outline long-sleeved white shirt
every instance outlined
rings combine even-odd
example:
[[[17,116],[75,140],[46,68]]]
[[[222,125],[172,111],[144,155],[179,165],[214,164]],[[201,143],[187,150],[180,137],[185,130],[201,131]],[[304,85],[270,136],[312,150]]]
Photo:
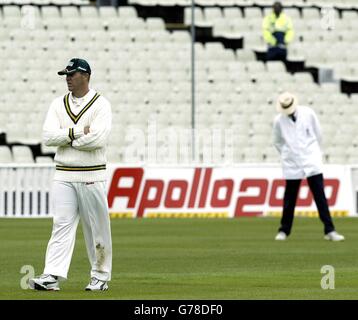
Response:
[[[72,182],[85,182],[106,181],[106,156],[105,151],[108,138],[111,128],[112,117],[111,112],[111,106],[108,100],[98,94],[91,88],[90,91],[81,99],[76,98],[70,93],[55,99],[50,106],[43,127],[43,140],[45,145],[58,147],[55,157],[56,171],[54,179],[56,180]],[[90,132],[85,135],[84,130],[85,125],[90,127]]]
[[[311,108],[303,106],[298,106],[295,112],[296,118],[295,122],[287,115],[281,114],[277,115],[274,121],[273,129],[274,137],[274,145],[281,155],[281,159],[283,171],[283,175],[285,179],[301,179],[322,173],[322,156],[320,147],[321,141],[321,131],[319,122],[317,116]]]

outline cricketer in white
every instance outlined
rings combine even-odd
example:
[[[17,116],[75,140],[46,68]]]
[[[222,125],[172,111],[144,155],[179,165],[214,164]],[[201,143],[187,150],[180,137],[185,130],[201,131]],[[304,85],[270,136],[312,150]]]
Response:
[[[277,234],[274,240],[285,241],[291,232],[298,193],[302,179],[306,178],[316,204],[320,218],[324,226],[324,239],[334,241],[344,241],[344,236],[337,233],[331,217],[327,199],[325,195],[324,187],[322,155],[320,146],[322,137],[319,121],[313,109],[305,106],[300,106],[296,96],[288,92],[285,92],[280,95],[276,106],[277,110],[280,114],[275,117],[273,128],[274,136],[274,145],[281,155],[281,160],[284,177],[286,181],[285,186],[281,224]]]
[[[51,193],[52,199],[53,228],[51,238],[48,244],[43,279],[41,277],[30,280],[30,288],[41,290],[60,290],[58,281],[67,279],[68,272],[73,252],[78,223],[81,219],[88,257],[91,265],[91,281],[85,290],[104,290],[108,289],[107,281],[111,280],[112,258],[112,248],[111,233],[106,188],[106,158],[105,151],[108,138],[111,128],[111,104],[103,97],[90,88],[84,96],[78,98],[71,92],[54,100],[49,109],[43,128],[43,141],[48,146],[58,146],[55,157],[56,169]],[[77,76],[67,75],[68,81]],[[86,60],[78,59],[77,65]],[[71,70],[71,63],[64,71]]]
[[[284,179],[302,179],[307,176],[311,176],[322,172],[322,157],[320,145],[322,139],[320,125],[316,115],[311,108],[304,106],[296,106],[296,114],[298,119],[297,123],[293,122],[289,117],[283,114],[277,115],[274,121],[274,145],[279,152],[281,156],[283,171]]]

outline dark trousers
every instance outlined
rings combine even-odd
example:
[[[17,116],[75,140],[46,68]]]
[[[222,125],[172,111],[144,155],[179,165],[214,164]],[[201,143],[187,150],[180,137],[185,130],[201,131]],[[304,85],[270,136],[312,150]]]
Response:
[[[270,47],[267,52],[266,55],[266,61],[271,61],[280,60],[285,62],[287,57],[287,49],[283,48],[275,47]]]
[[[324,191],[324,183],[322,174],[318,174],[307,178],[308,185],[313,195],[319,214],[320,219],[324,225],[324,233],[326,234],[330,232],[335,230],[331,217],[329,209],[328,204]],[[283,231],[286,235],[290,234],[293,222],[294,216],[294,211],[301,181],[300,179],[298,180],[286,180],[286,185],[285,189],[284,198],[283,212],[281,220],[281,225],[278,231]]]
[[[96,0],[96,3],[97,7],[104,6],[113,6],[118,7],[120,0]]]

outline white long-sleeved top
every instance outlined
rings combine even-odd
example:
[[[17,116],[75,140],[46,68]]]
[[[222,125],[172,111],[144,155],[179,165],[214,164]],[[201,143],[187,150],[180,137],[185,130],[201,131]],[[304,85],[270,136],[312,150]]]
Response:
[[[288,115],[280,114],[275,117],[273,128],[274,138],[274,145],[281,155],[281,160],[284,179],[301,179],[322,173],[322,156],[320,146],[322,139],[320,125],[317,116],[311,108],[304,106],[297,106],[295,113],[296,119],[295,123]]]
[[[51,103],[43,127],[43,140],[45,145],[58,147],[55,157],[56,171],[54,178],[56,180],[71,182],[85,182],[106,181],[106,156],[105,151],[108,138],[111,128],[112,116],[110,102],[102,96],[98,94],[91,88],[88,93],[80,99],[73,97],[71,92],[65,95],[57,98]],[[85,135],[84,130],[85,125],[90,127],[90,132]]]

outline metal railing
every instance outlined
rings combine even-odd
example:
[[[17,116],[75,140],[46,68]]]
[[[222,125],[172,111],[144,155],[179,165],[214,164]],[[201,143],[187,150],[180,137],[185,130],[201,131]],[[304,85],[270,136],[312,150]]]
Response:
[[[51,184],[55,170],[53,165],[38,164],[34,165],[0,165],[0,217],[39,217],[50,216],[50,192]]]

